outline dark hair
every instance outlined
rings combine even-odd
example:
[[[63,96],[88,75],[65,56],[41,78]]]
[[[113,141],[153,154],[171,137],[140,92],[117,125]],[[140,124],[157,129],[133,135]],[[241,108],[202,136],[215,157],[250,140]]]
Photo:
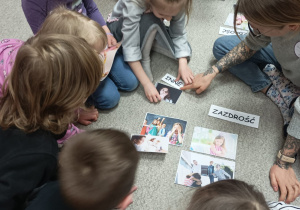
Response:
[[[92,210],[94,209],[109,210],[117,206],[126,196],[130,191],[133,185],[138,161],[138,154],[134,146],[126,134],[118,130],[114,130],[96,129],[98,130],[89,131],[76,135],[65,144],[59,158],[61,166],[59,176],[60,174],[61,188],[62,194],[68,203],[72,206],[77,209],[83,210],[87,209]]]
[[[201,179],[201,175],[198,173],[194,173],[191,175],[195,178],[200,180]]]
[[[215,182],[204,187],[197,189],[193,195],[188,207],[187,210],[249,210],[269,210],[264,197],[262,193],[255,189],[255,188],[242,181],[236,180],[223,180],[221,181]]]
[[[141,141],[141,139],[147,137],[143,135],[133,135],[131,139],[133,143],[137,143]]]
[[[162,99],[164,100],[169,99],[167,100],[171,100],[170,91],[168,87],[164,86],[160,88],[159,93],[160,95],[160,91],[164,88],[167,88],[168,90],[168,94]]]

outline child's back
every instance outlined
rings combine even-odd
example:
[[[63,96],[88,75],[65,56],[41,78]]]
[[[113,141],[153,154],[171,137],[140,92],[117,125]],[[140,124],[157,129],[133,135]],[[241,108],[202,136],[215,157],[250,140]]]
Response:
[[[127,135],[122,132],[115,130],[108,130],[98,129],[100,130],[88,131],[77,135],[67,142],[60,155],[60,173],[59,181],[48,183],[39,193],[36,199],[35,198],[26,210],[44,209],[42,210],[53,209],[72,209],[76,207],[76,209],[94,209],[109,210],[116,207],[127,198],[133,185],[136,170],[138,161],[138,153]]]

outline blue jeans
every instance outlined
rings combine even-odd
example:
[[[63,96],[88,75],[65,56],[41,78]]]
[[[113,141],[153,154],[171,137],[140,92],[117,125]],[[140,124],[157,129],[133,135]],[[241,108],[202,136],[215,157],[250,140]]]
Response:
[[[248,85],[249,85],[253,92],[257,92],[267,87],[271,84],[271,80],[269,78],[262,70],[267,64],[271,64],[275,65],[281,71],[281,67],[274,55],[271,43],[267,47],[263,48],[255,53],[251,58],[244,62],[238,65],[231,67],[229,71]],[[232,49],[242,41],[236,36],[232,35],[233,36],[224,36],[217,39],[214,44],[213,51],[214,56],[218,60],[222,58],[225,55]],[[242,40],[246,36],[240,36]]]
[[[95,92],[87,99],[87,104],[92,105],[99,109],[109,109],[115,107],[118,103],[120,99],[120,94],[118,90],[127,91],[132,91],[137,88],[138,84],[139,84],[138,80],[132,71],[128,63],[124,61],[122,52],[119,49],[115,56],[115,58],[109,74],[103,81],[101,81]]]

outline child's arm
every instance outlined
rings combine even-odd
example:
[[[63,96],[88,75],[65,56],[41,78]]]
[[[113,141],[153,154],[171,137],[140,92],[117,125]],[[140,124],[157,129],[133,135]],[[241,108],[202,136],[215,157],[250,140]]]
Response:
[[[117,44],[117,42],[116,40],[107,26],[105,21],[96,4],[94,1],[95,0],[83,0],[84,7],[86,8],[87,12],[87,16],[93,20],[99,23],[102,27],[106,33],[108,41],[108,47],[109,47],[113,46]]]
[[[175,56],[178,60],[179,64],[178,73],[176,80],[179,80],[180,78],[181,77],[186,85],[192,83],[194,78],[194,76],[191,70],[188,66],[187,61],[188,59],[191,55],[191,49],[187,40],[186,31],[185,32],[186,24],[185,12],[181,12],[174,17],[173,17],[170,23],[170,29],[169,27],[170,36],[174,44],[175,52]]]
[[[178,133],[178,139],[179,143],[183,144],[182,143],[183,141],[182,134],[180,133]]]
[[[150,102],[157,102],[161,100],[161,98],[158,92],[155,87],[149,79],[148,77],[144,71],[140,62],[141,61],[135,61],[133,62],[128,62],[131,68],[138,79],[143,86],[144,87],[144,91],[146,96]]]
[[[194,76],[192,72],[187,63],[187,58],[183,57],[178,59],[179,60],[178,77],[177,75],[176,81],[177,81],[181,78],[182,78],[185,84],[191,84],[193,82]]]

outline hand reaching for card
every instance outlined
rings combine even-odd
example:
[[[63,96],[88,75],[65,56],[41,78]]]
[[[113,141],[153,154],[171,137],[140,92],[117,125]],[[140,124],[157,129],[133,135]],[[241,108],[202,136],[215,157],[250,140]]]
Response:
[[[156,103],[160,101],[161,99],[161,98],[157,90],[154,85],[150,82],[145,85],[144,86],[144,91],[146,96],[151,103],[154,102]]]
[[[208,88],[212,81],[216,75],[216,73],[211,67],[211,69],[203,73],[197,74],[194,79],[192,84],[186,85],[184,87],[180,88],[181,90],[194,89],[195,89],[197,94],[199,94],[201,93]]]
[[[177,82],[181,77],[182,79],[183,80],[185,84],[192,84],[194,77],[194,76],[191,70],[187,64],[187,59],[185,58],[180,58],[179,61],[178,75],[176,79]]]

